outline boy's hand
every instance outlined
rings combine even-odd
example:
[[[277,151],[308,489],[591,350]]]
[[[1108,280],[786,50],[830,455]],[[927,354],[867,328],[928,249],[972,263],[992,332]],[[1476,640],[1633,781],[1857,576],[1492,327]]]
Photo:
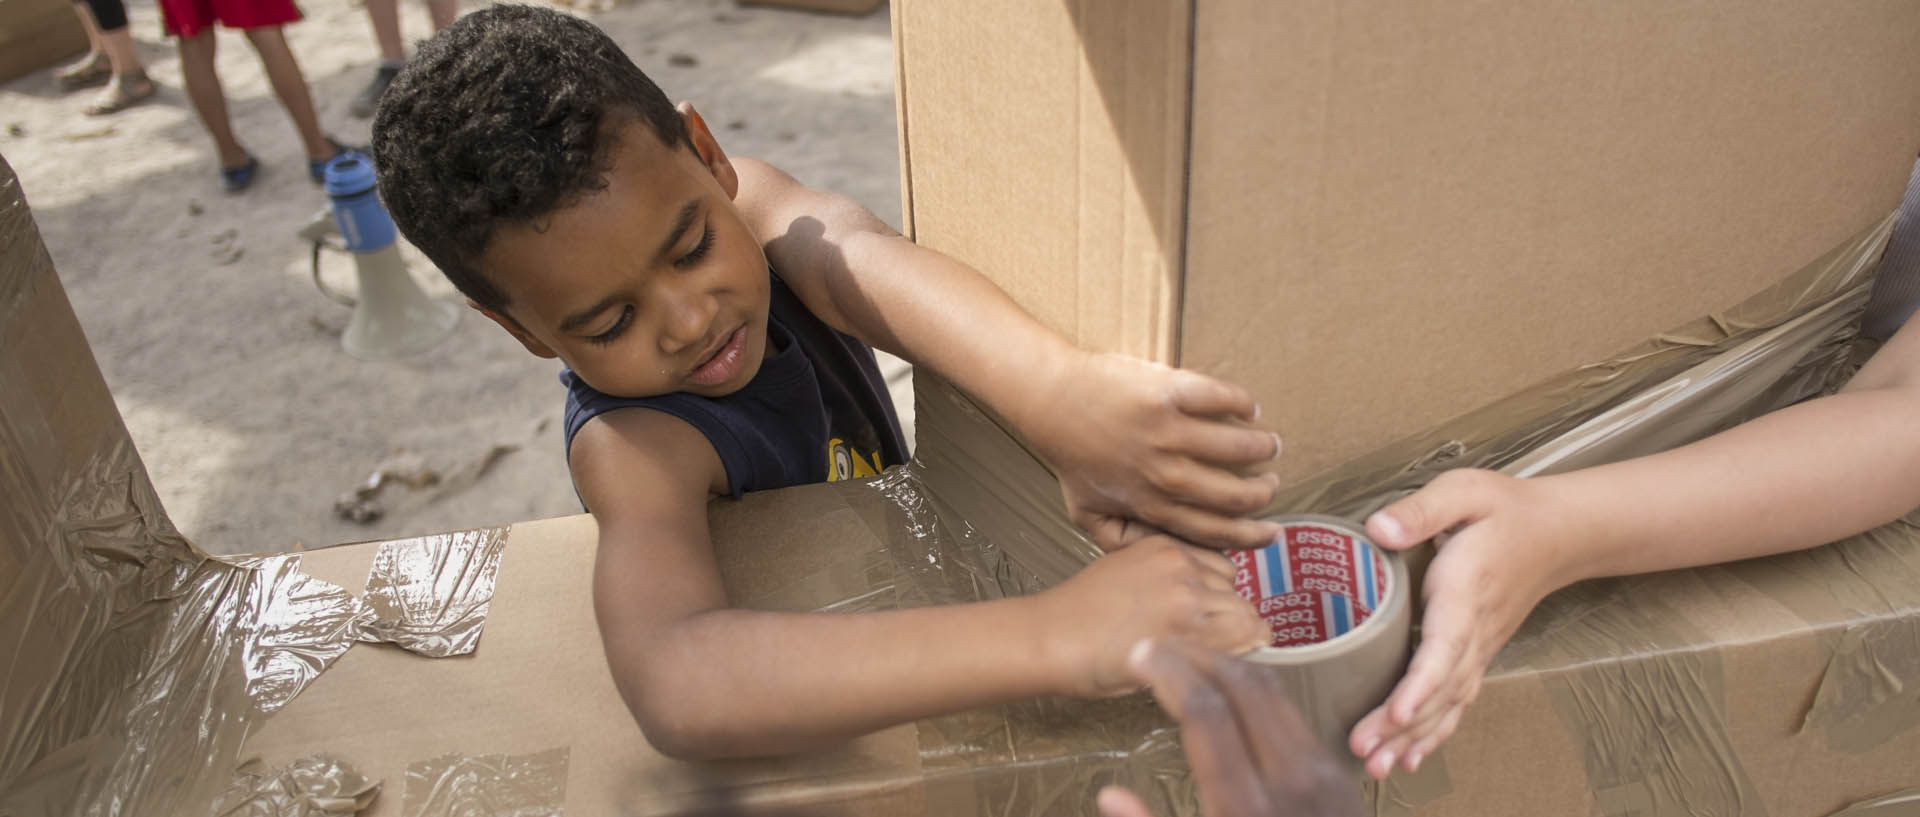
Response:
[[[1128,663],[1137,681],[1150,686],[1158,703],[1181,724],[1183,748],[1198,784],[1201,813],[1210,817],[1356,817],[1363,813],[1357,786],[1310,733],[1275,675],[1256,666],[1172,638],[1137,644]],[[1098,804],[1102,817],[1153,817],[1142,801],[1124,787],[1110,786],[1099,792]]]
[[[1367,531],[1379,545],[1401,551],[1452,530],[1442,541],[1424,579],[1425,608],[1421,640],[1406,674],[1383,704],[1363,718],[1350,734],[1350,749],[1364,760],[1368,775],[1383,780],[1397,763],[1413,772],[1456,727],[1466,706],[1476,698],[1487,665],[1541,598],[1571,581],[1567,525],[1538,480],[1521,480],[1488,471],[1462,470],[1447,472],[1416,493],[1377,512],[1367,522]]]
[[[1281,451],[1278,435],[1236,424],[1234,420],[1253,422],[1260,411],[1246,390],[1215,378],[1123,356],[1078,353],[1050,380],[1034,384],[1041,391],[1018,425],[1057,471],[1069,514],[1103,549],[1111,551],[1160,530],[1200,545],[1217,548],[1249,548],[1267,545],[1278,532],[1277,524],[1243,518],[1270,503],[1279,485],[1273,474],[1246,477],[1234,470],[1273,460]]]
[[[1141,639],[1178,635],[1210,649],[1236,654],[1270,643],[1270,632],[1251,604],[1234,592],[1232,564],[1219,553],[1189,546],[1162,535],[1141,539],[1130,546],[1099,559],[1061,585],[1035,597],[1048,656],[1060,676],[1060,692],[1088,697],[1119,696],[1140,687],[1127,663],[1130,651]]]

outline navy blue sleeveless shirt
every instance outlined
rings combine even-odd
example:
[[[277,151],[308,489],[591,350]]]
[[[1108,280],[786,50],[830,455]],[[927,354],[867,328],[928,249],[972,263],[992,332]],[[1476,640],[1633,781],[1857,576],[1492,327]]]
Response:
[[[574,436],[587,421],[607,411],[635,407],[663,412],[690,423],[710,441],[724,466],[731,494],[873,475],[906,461],[906,446],[893,404],[869,346],[824,324],[772,270],[768,331],[770,348],[756,375],[740,390],[716,399],[682,392],[643,398],[612,397],[597,391],[565,368],[559,378],[567,390],[564,415],[565,442],[569,453]]]

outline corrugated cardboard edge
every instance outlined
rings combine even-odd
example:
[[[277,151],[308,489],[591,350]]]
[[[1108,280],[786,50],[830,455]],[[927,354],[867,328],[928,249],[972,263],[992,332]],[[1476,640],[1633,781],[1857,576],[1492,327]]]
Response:
[[[1021,0],[991,0],[960,5],[898,0],[893,9],[896,62],[896,102],[901,141],[904,220],[910,237],[930,247],[972,261],[989,278],[1020,300],[1032,270],[998,268],[952,246],[957,235],[938,213],[925,213],[917,193],[917,163],[910,143],[925,133],[942,133],[936,122],[941,89],[915,86],[909,61],[961,59],[964,53],[935,54],[933,45],[948,47],[966,37],[921,41],[922,25],[966,24],[988,38],[1005,35],[1003,19],[1024,20],[1021,34],[1072,47],[1071,64],[1047,62],[1047,80],[1072,89],[1049,102],[1011,101],[990,111],[990,127],[1037,134],[1049,152],[1045,160],[1071,163],[1082,170],[1071,183],[1042,190],[1048,224],[1031,227],[1076,277],[1074,287],[1042,301],[1022,299],[1027,308],[1077,344],[1172,363],[1177,357],[1185,241],[1193,8],[1192,2],[1112,4],[1078,2],[1036,7]],[[1124,55],[1124,72],[1096,70],[1094,52]],[[1054,107],[1072,106],[1071,116],[1031,116],[1031,106]],[[1071,222],[1078,239],[1062,242],[1054,217]],[[1011,162],[1024,153],[997,146],[999,161]],[[1024,239],[994,235],[983,239],[991,243]],[[1129,143],[1153,145],[1151,150],[1126,151]],[[1086,241],[1090,235],[1113,235],[1112,240]]]

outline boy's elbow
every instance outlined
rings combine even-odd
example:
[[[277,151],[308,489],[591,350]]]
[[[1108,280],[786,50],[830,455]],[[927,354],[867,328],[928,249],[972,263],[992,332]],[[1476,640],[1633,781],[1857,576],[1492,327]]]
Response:
[[[647,694],[622,682],[622,695],[629,710],[649,744],[662,755],[679,760],[691,761],[725,759],[749,756],[751,752],[741,751],[737,740],[727,733],[722,723],[703,714],[703,707],[696,702],[684,699],[671,690],[655,687],[653,692]]]

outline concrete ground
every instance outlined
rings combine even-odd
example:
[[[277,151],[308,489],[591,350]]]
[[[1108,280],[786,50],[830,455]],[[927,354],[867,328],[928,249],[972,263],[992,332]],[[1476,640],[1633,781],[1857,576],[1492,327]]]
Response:
[[[418,356],[389,363],[349,358],[338,343],[350,311],[323,296],[312,281],[309,250],[293,232],[326,203],[307,178],[298,141],[243,36],[219,34],[219,66],[239,138],[266,166],[254,188],[233,197],[219,190],[213,146],[186,101],[177,56],[149,0],[128,0],[137,49],[162,91],[144,105],[101,119],[81,114],[92,92],[60,93],[46,69],[0,85],[0,153],[15,168],[91,345],[165,505],[183,532],[212,553],[267,552],[578,513],[560,446],[558,364],[532,357],[491,323],[465,309],[451,339]],[[893,224],[900,215],[889,24],[884,10],[858,18],[743,6],[731,0],[632,0],[611,9],[576,10],[606,29],[673,98],[694,100],[731,154],[768,159],[811,185],[851,194]],[[287,34],[312,89],[323,127],[345,143],[366,144],[369,123],[349,117],[346,104],[367,79],[377,56],[363,9],[347,0],[311,0]],[[363,524],[336,513],[336,501],[383,468],[403,477],[438,476],[439,484],[420,488],[393,481],[364,504],[381,516]],[[413,276],[432,298],[452,303],[461,300],[419,252],[402,247]],[[333,288],[352,290],[355,270],[346,255],[323,254],[322,276]],[[412,39],[427,34],[424,8],[403,4],[403,32]],[[895,399],[911,414],[901,375]]]

